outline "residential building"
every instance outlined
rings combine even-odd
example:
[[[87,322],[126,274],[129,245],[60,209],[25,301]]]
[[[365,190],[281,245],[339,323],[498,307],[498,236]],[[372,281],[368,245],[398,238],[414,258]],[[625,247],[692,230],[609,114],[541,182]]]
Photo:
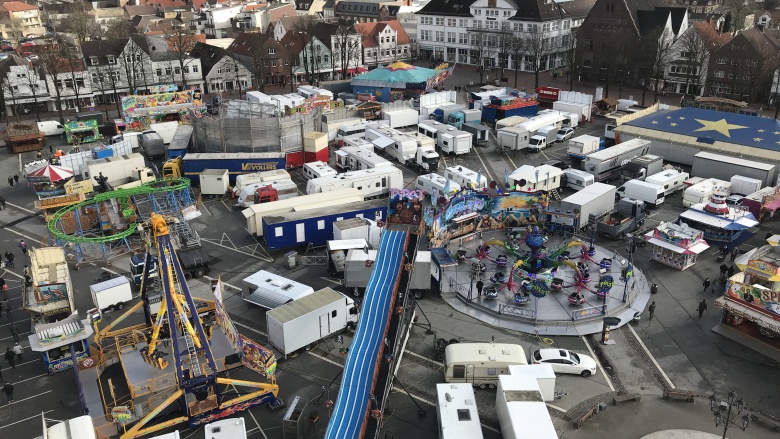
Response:
[[[337,21],[325,22],[321,21],[316,23],[313,28],[313,35],[327,46],[330,55],[331,69],[333,73],[332,79],[341,78],[342,73],[352,74],[356,73],[363,64],[362,35],[355,30],[353,19],[342,18]]]
[[[263,90],[265,85],[283,86],[290,83],[290,57],[288,49],[268,34],[257,32],[245,32],[239,34],[230,46],[225,49],[247,69],[251,72],[253,81],[252,88]]]
[[[294,4],[288,3],[262,3],[260,4],[254,4],[246,5],[242,11],[235,16],[234,23],[234,30],[238,32],[248,29],[264,32],[268,30],[270,24],[275,22],[280,18],[287,16],[296,16],[297,14]]]
[[[229,36],[231,31],[233,19],[244,9],[244,4],[224,5],[220,7],[214,7],[202,10],[206,16],[205,33],[208,38],[225,38]]]
[[[137,66],[125,66],[124,51],[128,44],[129,39],[120,39],[116,40],[102,40],[86,41],[81,44],[82,53],[94,94],[95,102],[99,104],[114,103],[121,101],[122,96],[129,94],[128,71]],[[127,62],[132,64],[132,58]],[[140,58],[138,62],[139,67],[141,62]],[[137,57],[141,55],[137,53]]]
[[[335,3],[335,9],[334,13],[336,17],[342,17],[351,18],[359,22],[372,22],[394,20],[401,6],[411,4],[408,0],[393,1],[381,0],[341,0]]]
[[[728,33],[722,33],[717,30],[715,20],[694,22],[674,43],[670,51],[670,61],[665,68],[664,82],[666,91],[672,93],[679,93],[694,96],[700,96],[704,94],[710,55],[713,51],[729,41],[733,37]]]
[[[325,0],[291,0],[295,6],[296,14],[302,16],[309,15],[313,15],[317,17],[322,16]]]
[[[11,1],[0,4],[0,32],[2,32],[2,37],[13,41],[17,39],[31,34],[40,35],[44,34],[45,30],[42,24],[40,11],[37,6],[30,5],[19,1]]]
[[[290,55],[290,65],[295,83],[306,82],[315,85],[322,80],[326,80],[330,78],[333,70],[330,47],[313,35],[300,32],[287,32],[279,42],[287,50]]]
[[[323,18],[327,19],[331,19],[335,17],[335,13],[336,1],[334,0],[326,0],[323,5],[322,12],[322,14]]]
[[[399,21],[395,20],[380,22],[359,23],[355,25],[356,31],[361,34],[362,38],[363,56],[363,64],[370,66],[375,66],[389,64],[396,61],[401,60],[405,61],[411,59],[411,42],[404,28]]]
[[[55,71],[50,71],[46,72],[47,89],[52,97],[50,111],[56,111],[57,91],[59,91],[59,102],[63,110],[75,110],[77,111],[94,106],[93,96],[94,97],[91,81],[83,60],[74,57],[67,59],[60,59]]]
[[[605,96],[609,96],[609,84],[636,86],[644,86],[648,79],[652,77],[654,48],[669,44],[687,30],[688,25],[687,10],[683,8],[675,8],[661,7],[666,3],[662,0],[630,0],[626,1],[608,0],[597,0],[580,27],[576,44],[574,75],[578,80],[601,82],[605,84]]]
[[[431,0],[417,12],[417,42],[420,59],[439,59],[451,62],[476,65],[481,64],[486,68],[499,67],[522,70],[533,70],[528,53],[533,45],[524,41],[532,39],[538,40],[541,70],[552,69],[565,64],[565,44],[571,33],[584,19],[595,0],[574,0],[562,2],[535,0],[523,2],[512,0]],[[513,41],[528,49],[513,54],[511,48]]]
[[[2,106],[5,110],[7,116],[22,115],[34,112],[37,104],[39,112],[51,109],[51,98],[41,71],[31,63],[15,54],[12,54],[0,61],[0,76]]]
[[[750,102],[767,99],[771,93],[773,73],[776,68],[780,54],[780,43],[773,36],[754,27],[740,33],[729,41],[713,51],[710,57],[707,77],[708,89],[710,96],[720,96]]]
[[[252,72],[232,53],[227,51],[223,48],[203,43],[197,43],[190,53],[190,55],[200,60],[203,78],[206,85],[206,91],[209,93],[217,93],[225,91],[232,91],[237,90],[244,91],[248,90],[251,85]]]
[[[301,21],[298,15],[293,16],[287,16],[281,17],[272,23],[272,30],[273,36],[276,41],[280,41],[288,32],[295,31],[299,25],[297,24]]]
[[[774,9],[772,10],[761,10],[755,12],[755,26],[760,27],[765,31],[773,31],[777,37],[780,32],[780,9]]]
[[[123,8],[125,15],[126,20],[130,20],[134,17],[139,16],[156,16],[157,12],[157,8],[155,6],[147,5],[125,5]]]

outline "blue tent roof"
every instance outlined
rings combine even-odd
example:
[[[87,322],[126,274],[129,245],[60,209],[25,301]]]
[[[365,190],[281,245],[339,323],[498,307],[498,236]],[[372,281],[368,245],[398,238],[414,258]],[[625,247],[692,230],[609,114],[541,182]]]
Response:
[[[388,66],[382,67],[355,77],[350,83],[354,86],[368,86],[398,88],[406,88],[407,83],[417,84],[426,82],[436,74],[436,70],[411,65],[400,62],[396,62]]]
[[[780,122],[775,119],[688,107],[675,110],[661,110],[655,113],[625,123],[625,125],[689,136],[697,137],[698,142],[711,144],[717,141],[776,151],[780,151]]]

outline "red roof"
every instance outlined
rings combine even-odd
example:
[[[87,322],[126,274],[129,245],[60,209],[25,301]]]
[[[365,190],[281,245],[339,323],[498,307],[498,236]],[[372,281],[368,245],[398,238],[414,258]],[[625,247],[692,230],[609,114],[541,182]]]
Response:
[[[362,35],[362,43],[363,47],[378,47],[379,43],[377,37],[378,34],[384,30],[388,26],[395,30],[397,35],[397,44],[401,45],[410,44],[410,40],[405,30],[397,20],[391,20],[391,21],[360,23],[355,24],[355,30]]]
[[[245,5],[244,11],[255,11],[267,8],[269,4],[264,3],[262,4]]]
[[[705,44],[707,49],[710,51],[714,50],[724,45],[732,39],[732,35],[728,32],[722,33],[717,30],[714,23],[706,21],[700,21],[693,24],[695,30],[701,39]]]
[[[38,7],[21,2],[17,1],[12,1],[10,2],[2,3],[2,7],[4,7],[7,11],[11,12],[15,12],[29,10],[38,10]]]

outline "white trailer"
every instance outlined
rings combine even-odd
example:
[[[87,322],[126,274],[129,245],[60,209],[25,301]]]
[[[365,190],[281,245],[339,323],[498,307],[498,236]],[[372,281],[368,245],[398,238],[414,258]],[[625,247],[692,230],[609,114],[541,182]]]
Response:
[[[393,166],[386,166],[378,168],[352,171],[336,175],[312,179],[307,182],[307,194],[313,194],[334,191],[349,188],[354,188],[359,190],[363,195],[365,199],[376,198],[388,194],[391,188],[404,188],[403,175],[400,169]]]
[[[656,207],[662,204],[665,200],[665,195],[663,186],[651,182],[639,180],[629,180],[616,190],[618,194],[622,198],[630,198],[642,201],[649,207]]]
[[[308,98],[318,96],[326,96],[332,100],[334,99],[333,93],[329,90],[322,88],[314,86],[308,85],[299,85],[297,88],[297,93],[305,98]]]
[[[326,119],[326,115],[323,115],[322,127],[321,131],[328,134],[328,141],[331,142],[337,140],[338,130],[343,126],[350,126],[366,122],[365,119],[357,117],[352,118],[336,119]]]
[[[659,185],[664,189],[665,196],[668,196],[677,192],[684,188],[684,183],[689,177],[688,173],[672,169],[660,172],[645,178],[646,182]]]
[[[242,290],[242,298],[246,301],[270,310],[302,298],[314,293],[314,288],[264,270],[261,270],[241,280],[243,285],[248,290],[246,295]]]
[[[516,126],[508,127],[497,130],[496,135],[498,146],[506,150],[514,151],[526,149],[528,146],[529,139],[531,135],[527,129],[518,125]]]
[[[202,195],[211,195],[222,196],[228,193],[229,183],[229,171],[226,169],[206,169],[199,175],[200,191]]]
[[[555,113],[542,113],[514,126],[523,128],[530,133],[534,133],[541,128],[548,126],[554,126],[556,130],[562,127],[565,116]]]
[[[255,183],[243,186],[237,197],[237,202],[233,207],[243,207],[245,208],[256,203],[256,192],[258,188],[272,186],[277,192],[278,200],[284,200],[290,198],[297,197],[299,193],[297,185],[290,179],[284,179],[280,180],[275,180],[267,182]]]
[[[363,239],[367,239],[371,245],[378,243],[380,230],[374,221],[363,217],[356,217],[333,222],[333,234],[334,240]]]
[[[731,190],[731,182],[713,178],[709,178],[694,184],[684,190],[682,203],[684,207],[690,207],[696,204],[707,202],[711,196],[716,187],[721,187],[729,191]]]
[[[285,357],[301,349],[310,350],[321,340],[339,332],[352,329],[357,325],[358,317],[358,309],[355,305],[354,300],[329,288],[324,288],[306,296],[275,308],[266,313],[267,323],[267,331],[269,343]]]
[[[360,290],[366,288],[373,269],[373,263],[377,258],[377,250],[352,249],[346,254],[344,273],[344,283],[345,287],[354,289],[356,297],[360,295]]]
[[[435,121],[431,120],[427,120],[418,123],[417,129],[418,133],[422,134],[433,139],[435,143],[438,137],[438,133],[447,129],[448,125]]]
[[[472,139],[472,134],[468,132],[458,130],[451,126],[450,129],[439,133],[438,138],[438,145],[443,154],[447,154],[451,156],[466,154],[470,152],[473,140]]]
[[[204,425],[205,438],[212,439],[247,439],[247,433],[244,418],[240,417],[236,418],[229,418],[220,420],[210,423]],[[174,438],[168,438],[171,439],[179,439],[178,435]],[[157,438],[149,438],[153,439]]]
[[[437,392],[437,416],[439,428],[439,439],[459,439],[463,438],[476,439],[484,438],[473,388],[471,385],[462,383],[440,383],[436,384]]]
[[[46,430],[43,438],[48,439],[69,439],[73,438],[84,439],[97,439],[94,424],[91,417],[87,415],[82,416],[56,423],[50,427],[46,427],[46,423],[42,416],[43,426]]]
[[[746,196],[759,191],[763,186],[763,182],[762,180],[746,177],[739,175],[732,176],[730,181],[732,186],[731,194]]]
[[[427,119],[432,111],[444,105],[453,104],[457,102],[457,92],[453,90],[449,90],[447,91],[429,93],[421,95],[419,100],[420,112],[420,117]]]
[[[561,217],[559,221],[578,230],[588,224],[588,220],[591,213],[597,220],[614,209],[615,201],[616,187],[608,184],[596,182],[561,201],[560,208],[562,212],[573,213],[573,217],[571,223]]]
[[[169,122],[152,123],[149,125],[149,129],[156,132],[160,135],[163,140],[164,144],[170,144],[174,136],[179,125],[178,121],[173,121]]]
[[[592,105],[573,102],[567,102],[559,100],[553,103],[553,110],[556,110],[571,113],[577,115],[580,121],[585,121],[590,119]]]
[[[250,102],[275,106],[277,113],[283,113],[286,111],[286,107],[293,108],[303,105],[305,98],[299,94],[294,94],[292,93],[280,95],[267,95],[258,91],[250,91],[246,93],[246,99]]]
[[[738,175],[761,180],[764,186],[771,186],[775,180],[777,172],[777,166],[774,164],[749,160],[730,156],[705,152],[700,152],[694,155],[691,174],[697,176],[713,178],[729,181],[733,175]]]
[[[82,175],[85,180],[90,180],[96,185],[94,178],[98,176],[102,173],[104,177],[108,178],[107,183],[112,186],[116,186],[127,183],[131,181],[134,169],[141,169],[145,167],[144,157],[139,153],[132,153],[132,154],[121,156],[114,156],[102,159],[90,160],[86,162],[86,168],[87,172]]]
[[[374,152],[373,145],[369,143],[370,147],[354,146],[345,146],[336,151],[336,166],[345,171],[352,170],[356,170],[371,169],[386,166],[394,166],[391,162],[380,156]]]
[[[567,153],[570,158],[582,160],[586,158],[586,156],[599,150],[601,141],[602,140],[598,137],[587,135],[581,135],[574,138],[570,139],[567,148]]]
[[[419,175],[415,181],[415,188],[421,190],[434,201],[439,197],[442,196],[448,199],[461,190],[460,184],[451,181],[440,175],[432,173],[431,174]]]
[[[523,122],[527,121],[528,119],[527,117],[519,116],[509,116],[511,117],[504,118],[496,121],[495,125],[495,129],[498,130],[504,128],[516,126]]]
[[[634,158],[648,154],[651,146],[651,142],[647,140],[637,138],[619,144],[609,148],[595,152],[587,156],[582,163],[582,170],[593,174],[596,180],[601,182],[620,177],[623,168],[628,162]]]
[[[416,250],[413,268],[409,284],[409,290],[415,299],[419,299],[423,297],[425,293],[431,289],[431,279],[432,275],[431,264],[431,251]]]
[[[510,374],[499,376],[495,407],[501,429],[501,433],[504,439],[522,439],[526,438],[543,439],[559,439],[547,407],[538,385],[537,381],[534,377]]]
[[[569,168],[563,170],[563,178],[566,182],[566,186],[573,189],[577,191],[581,190],[589,186],[595,182],[593,175],[581,170]]]
[[[449,179],[464,188],[471,188],[476,190],[480,190],[487,187],[488,183],[486,176],[482,174],[462,166],[453,166],[445,168],[444,177]]]
[[[126,304],[133,300],[132,289],[129,279],[123,276],[119,276],[105,281],[90,285],[90,291],[94,305],[102,312],[109,310],[122,310]]]
[[[571,112],[554,109],[546,109],[538,112],[538,114],[557,114],[563,116],[562,127],[566,127],[575,128],[579,125],[580,120],[580,116],[578,114]]]
[[[337,175],[338,173],[335,169],[331,167],[326,163],[322,161],[313,161],[315,162],[304,163],[302,171],[303,176],[305,180],[327,176]]]
[[[446,346],[444,356],[445,369],[444,373],[446,383],[469,383],[474,386],[495,388],[498,382],[498,377],[509,372],[509,367],[513,365],[528,365],[523,346],[517,344],[485,343],[456,343]]]
[[[417,125],[419,117],[419,112],[413,108],[411,101],[406,102],[402,101],[400,102],[388,103],[382,104],[382,119],[388,122],[386,124],[392,128],[397,128]]]
[[[237,195],[244,186],[257,183],[269,182],[277,180],[291,179],[289,172],[283,169],[265,171],[254,173],[237,175],[235,181],[235,185],[233,188],[233,193]]]
[[[539,190],[548,191],[559,188],[561,183],[561,178],[563,171],[559,168],[548,165],[542,165],[535,167],[528,165],[523,165],[509,175],[509,183],[513,186],[517,186],[518,190]]]

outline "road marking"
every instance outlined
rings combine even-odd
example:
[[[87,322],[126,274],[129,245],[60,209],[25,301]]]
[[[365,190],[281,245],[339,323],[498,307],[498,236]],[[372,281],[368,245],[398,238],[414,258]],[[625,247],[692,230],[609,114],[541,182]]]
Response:
[[[238,322],[233,321],[234,326],[235,325],[254,332],[261,335],[267,338],[267,334],[261,331]]]
[[[24,382],[39,378],[44,377],[50,375],[48,374],[44,374],[29,378],[28,378],[11,384],[17,385],[16,384],[24,383]],[[25,364],[27,364],[26,362]],[[19,365],[21,365],[20,363]]]
[[[3,276],[7,275],[5,274],[10,274],[14,276],[20,278],[18,279],[23,279],[23,276],[14,272],[10,271],[6,269],[4,272]]]
[[[481,155],[477,149],[474,149],[475,152],[477,157],[482,165],[485,172],[490,179],[490,180],[495,181],[494,177],[492,176],[491,169],[492,168],[488,167],[482,158]],[[476,148],[478,147],[474,147],[472,148]]]
[[[418,396],[411,393],[407,393],[407,395],[415,399],[433,407],[436,408],[437,404]],[[483,423],[479,424],[484,428],[493,432],[500,434],[502,432]],[[396,393],[401,393],[402,391],[394,387],[393,392]]]
[[[240,291],[243,289],[241,288],[236,286],[225,282],[222,282],[223,285],[236,290]],[[208,281],[216,280],[218,279],[214,278],[205,275],[201,277],[210,280]]]
[[[38,213],[38,212],[30,210],[18,205],[8,202],[6,203],[10,206],[29,213],[34,214]]]
[[[27,333],[19,333],[18,336],[20,338],[26,335],[29,335],[33,333],[31,332]],[[13,336],[8,336],[10,337],[0,338],[0,340],[5,340],[13,338]]]
[[[631,331],[638,341],[641,346],[662,376],[667,383],[672,389],[676,389],[676,387],[669,378],[651,353],[638,335],[633,328],[629,325],[624,325]]]
[[[418,358],[440,366],[444,366],[444,364],[440,362],[433,360],[408,350],[403,351],[408,354]]]
[[[313,351],[308,351],[307,353],[321,360],[328,362],[341,368],[344,368],[344,365],[329,359],[325,357],[312,352]]]
[[[260,425],[253,413],[252,414],[251,410],[247,410],[247,413],[251,416],[257,427],[257,429],[259,429],[261,434],[262,434],[265,439],[268,439],[268,437],[260,426]],[[234,388],[235,390],[235,385]]]
[[[20,400],[16,400],[11,404],[7,404],[1,407],[0,408],[1,409],[8,407],[13,404],[14,404],[44,395],[53,392],[50,390],[45,392],[28,397]]]
[[[23,422],[32,419],[41,417],[41,413],[36,415],[32,416],[3,426],[0,426],[0,430]],[[49,411],[44,411],[42,414],[44,415],[48,413],[53,412],[53,410],[47,410]]]
[[[546,406],[560,412],[565,414],[568,411],[564,409],[555,405],[548,403],[546,403]]]
[[[584,336],[580,336],[582,340],[588,349],[593,359],[595,360],[611,391],[615,392],[615,389],[610,379],[607,374],[606,374],[602,365],[592,349],[587,342]]]

